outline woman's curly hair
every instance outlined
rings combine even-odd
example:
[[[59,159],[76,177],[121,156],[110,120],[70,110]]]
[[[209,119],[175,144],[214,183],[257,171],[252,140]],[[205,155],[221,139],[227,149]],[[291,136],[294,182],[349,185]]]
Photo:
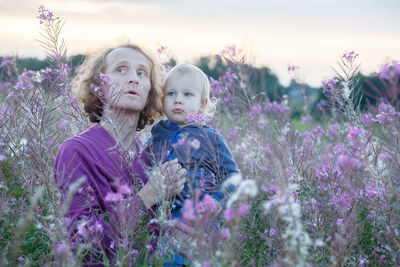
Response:
[[[84,112],[89,118],[91,122],[99,122],[103,114],[104,102],[95,91],[92,87],[101,87],[101,81],[99,78],[100,74],[105,72],[106,64],[106,58],[109,53],[115,49],[125,47],[134,49],[144,55],[150,63],[150,78],[151,86],[145,107],[140,113],[138,124],[136,130],[138,131],[144,128],[145,126],[153,124],[163,113],[162,104],[162,81],[163,67],[157,60],[142,48],[134,44],[127,43],[111,48],[109,48],[99,53],[88,56],[83,64],[83,70],[73,79],[72,88],[72,92],[82,104]]]

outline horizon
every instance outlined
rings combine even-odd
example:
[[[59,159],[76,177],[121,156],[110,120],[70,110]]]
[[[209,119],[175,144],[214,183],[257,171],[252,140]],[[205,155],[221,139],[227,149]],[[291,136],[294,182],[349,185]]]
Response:
[[[67,43],[68,55],[87,54],[102,47],[125,40],[136,42],[155,52],[161,45],[167,47],[170,56],[176,59],[178,63],[186,62],[191,63],[203,56],[212,56],[232,45],[243,50],[249,64],[257,67],[266,66],[277,76],[282,84],[287,86],[293,76],[288,71],[289,66],[299,66],[295,74],[299,80],[314,87],[321,86],[321,81],[334,76],[333,68],[344,52],[354,51],[359,54],[362,75],[368,75],[379,70],[380,66],[388,61],[400,59],[400,36],[398,32],[400,21],[398,14],[400,10],[400,3],[394,0],[373,1],[316,0],[300,0],[296,1],[282,0],[267,0],[232,1],[225,0],[215,1],[205,0],[199,3],[193,0],[172,0],[168,1],[154,0],[147,1],[133,0],[120,0],[116,1],[104,0],[93,1],[61,0],[48,1],[28,0],[16,0],[11,3],[4,0],[0,0],[0,37],[2,41],[0,45],[0,56],[12,56],[44,58],[46,53],[36,40],[40,38],[40,27],[37,10],[41,4],[66,22],[60,36]]]

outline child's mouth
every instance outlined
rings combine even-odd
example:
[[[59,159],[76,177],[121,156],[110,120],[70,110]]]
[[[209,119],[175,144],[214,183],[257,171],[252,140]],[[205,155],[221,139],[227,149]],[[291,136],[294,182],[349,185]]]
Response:
[[[184,111],[181,109],[177,108],[172,110],[174,114],[175,113],[181,113]]]

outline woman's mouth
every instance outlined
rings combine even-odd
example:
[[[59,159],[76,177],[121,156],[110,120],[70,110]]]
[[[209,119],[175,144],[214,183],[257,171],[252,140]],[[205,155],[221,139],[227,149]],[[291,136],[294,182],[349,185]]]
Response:
[[[126,94],[131,95],[138,95],[138,93],[137,92],[133,90],[130,90],[126,92]]]

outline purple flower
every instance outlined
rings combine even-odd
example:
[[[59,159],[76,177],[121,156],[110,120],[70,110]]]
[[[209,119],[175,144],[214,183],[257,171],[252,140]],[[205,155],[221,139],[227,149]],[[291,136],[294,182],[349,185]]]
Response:
[[[228,209],[225,209],[223,216],[226,221],[230,221],[234,219],[235,219],[236,215],[234,210],[230,208],[226,208]]]
[[[12,65],[14,62],[15,61],[11,58],[4,58],[2,62],[1,63],[1,67],[4,67],[8,65]]]
[[[203,260],[202,267],[210,267],[213,265],[208,261],[204,261]]]
[[[11,88],[12,84],[9,82],[3,82],[5,83],[0,83],[0,90],[7,90]]]
[[[209,125],[211,122],[213,118],[210,116],[204,115],[206,114],[200,113],[196,114],[188,113],[187,116],[186,122],[189,123],[194,123],[202,125]]]
[[[25,259],[21,256],[20,256],[16,259],[21,262]]]
[[[212,211],[216,211],[217,205],[217,204],[216,200],[209,195],[207,194],[205,194],[202,200],[203,205]]]
[[[376,197],[380,198],[384,196],[386,193],[386,189],[384,184],[380,184],[378,188],[378,186],[376,186],[375,182],[372,182],[368,184],[364,191],[365,196],[373,198]]]
[[[227,239],[231,238],[231,234],[229,228],[222,228],[220,231],[222,237],[226,239]]]
[[[355,52],[353,51],[349,51],[351,52],[345,53],[341,57],[345,59],[350,63],[356,59],[356,57],[360,54],[355,54]]]
[[[103,227],[101,223],[97,220],[96,221],[94,225],[94,231],[98,233],[101,233],[103,231]]]
[[[120,193],[123,195],[130,195],[131,193],[132,192],[130,187],[126,184],[123,184],[119,186],[118,191]]]
[[[312,121],[312,117],[310,116],[303,116],[301,119],[301,123],[304,124],[305,124]]]
[[[186,141],[186,138],[182,136],[176,143],[172,144],[173,149],[174,148],[177,148],[182,146],[185,145]]]
[[[56,249],[56,252],[59,254],[67,254],[68,252],[68,246],[64,243],[62,243],[58,245]]]
[[[189,143],[190,144],[190,148],[191,147],[195,150],[199,149],[200,147],[200,142],[199,140],[194,138],[195,139],[191,139]]]
[[[52,22],[56,19],[59,19],[57,18],[52,18],[54,17],[53,13],[48,10],[43,7],[45,6],[40,6],[39,9],[39,16],[36,17],[40,20],[40,24],[42,24],[46,22]]]
[[[323,91],[325,94],[330,93],[328,92],[333,91],[337,90],[337,86],[339,82],[339,81],[335,80],[337,79],[331,78],[332,79],[322,81],[322,85]]]
[[[275,236],[276,234],[276,230],[273,228],[272,227],[269,231],[269,232],[271,236]]]
[[[278,103],[274,101],[269,103],[268,103],[264,105],[264,109],[267,111],[272,111],[279,114],[282,113],[289,111],[290,111],[290,107],[278,104]]]
[[[253,118],[258,117],[256,116],[262,112],[262,110],[263,110],[261,105],[257,105],[253,106],[250,110],[248,114],[251,118]]]
[[[65,120],[63,121],[60,123],[59,123],[57,127],[60,129],[62,129],[68,126],[69,125],[69,121]]]
[[[131,253],[133,254],[131,255],[138,255],[139,253],[139,251],[135,249],[132,249]]]
[[[112,192],[108,192],[105,198],[106,201],[111,202],[117,202],[122,200],[122,195],[120,192],[114,193]]]
[[[241,203],[239,207],[238,212],[240,216],[244,216],[248,214],[249,212],[250,206],[248,204],[242,203]]]
[[[184,206],[182,216],[185,220],[191,220],[195,219],[194,208],[194,204],[193,200],[189,199],[186,199],[184,203]]]
[[[358,159],[354,157],[350,157],[346,155],[341,154],[340,156],[339,154],[337,161],[338,165],[344,169],[354,169],[354,168],[358,169],[362,168],[363,164],[363,162]]]
[[[337,226],[339,226],[343,225],[344,220],[341,218],[339,218],[336,223]]]
[[[349,132],[347,139],[352,142],[357,142],[358,137],[361,133],[362,131],[363,130],[356,127],[350,127]]]

